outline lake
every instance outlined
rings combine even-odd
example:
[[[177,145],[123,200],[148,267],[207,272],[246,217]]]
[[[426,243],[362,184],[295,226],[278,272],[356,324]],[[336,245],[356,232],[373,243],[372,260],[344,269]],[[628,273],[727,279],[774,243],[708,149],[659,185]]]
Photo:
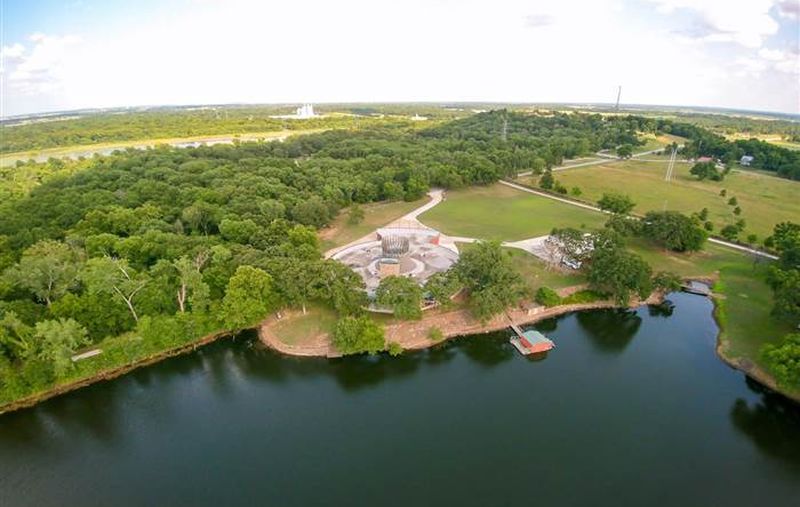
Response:
[[[46,402],[34,408],[0,417],[0,502],[1,506],[250,505],[300,506],[359,505],[456,505],[463,506],[548,505],[704,505],[800,506],[800,408],[724,365],[713,352],[717,330],[709,299],[673,293],[670,304],[631,311],[605,310],[573,314],[534,325],[558,345],[545,359],[533,360],[520,356],[509,343],[506,332],[457,339],[436,348],[399,357],[361,357],[332,360],[287,358],[263,349],[252,333],[215,343],[203,349]]]

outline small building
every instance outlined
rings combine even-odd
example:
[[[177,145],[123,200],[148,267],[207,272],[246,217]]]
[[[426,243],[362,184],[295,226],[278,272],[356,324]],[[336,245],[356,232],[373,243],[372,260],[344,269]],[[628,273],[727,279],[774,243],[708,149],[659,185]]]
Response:
[[[510,341],[515,348],[523,355],[536,354],[546,352],[555,347],[554,343],[549,339],[537,331],[531,330],[523,333],[522,335],[513,337]]]
[[[754,156],[745,155],[741,157],[740,161],[740,165],[745,166],[750,166],[754,160]]]

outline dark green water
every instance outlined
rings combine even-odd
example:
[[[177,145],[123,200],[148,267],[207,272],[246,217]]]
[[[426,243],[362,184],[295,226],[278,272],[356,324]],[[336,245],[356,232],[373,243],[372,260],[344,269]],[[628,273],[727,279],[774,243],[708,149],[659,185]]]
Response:
[[[800,506],[800,412],[796,406],[762,390],[720,362],[713,353],[716,330],[707,299],[675,293],[673,314],[646,307],[635,312],[601,311],[571,315],[536,326],[554,339],[558,347],[543,361],[531,361],[516,354],[503,333],[460,339],[433,350],[395,358],[357,358],[333,361],[288,359],[261,349],[247,337],[217,343],[202,350],[45,403],[33,409],[0,417],[0,502],[1,506],[246,505],[455,505],[466,506],[539,505]]]

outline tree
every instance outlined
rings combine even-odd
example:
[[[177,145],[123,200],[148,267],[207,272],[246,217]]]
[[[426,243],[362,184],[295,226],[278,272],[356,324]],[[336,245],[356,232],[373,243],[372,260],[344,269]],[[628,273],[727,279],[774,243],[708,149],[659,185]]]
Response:
[[[734,196],[735,197],[731,197],[728,201],[728,205],[732,206],[736,206],[738,205],[738,201],[736,197]]]
[[[726,189],[722,189],[719,194],[722,197],[726,197],[727,195],[727,191]]]
[[[644,298],[648,296],[652,289],[651,277],[652,271],[649,265],[638,255],[619,248],[602,248],[594,250],[588,274],[588,278],[592,289],[611,295],[620,304],[627,305],[632,293]]]
[[[742,211],[741,207],[737,206],[733,209],[733,214],[737,216],[739,216],[742,212]]]
[[[469,291],[471,311],[480,319],[487,319],[497,313],[518,302],[524,294],[526,289],[524,282],[518,272],[514,270],[507,252],[502,249],[499,242],[478,242],[464,252],[458,262],[453,269],[455,274]]]
[[[792,321],[800,321],[800,269],[782,269],[778,267],[773,267],[770,271],[767,280],[773,291],[773,302],[774,300],[773,314],[779,317]]]
[[[699,220],[704,222],[708,220],[709,212],[708,208],[704,207],[697,215]]]
[[[357,204],[353,204],[350,209],[348,213],[348,224],[352,225],[356,225],[360,223],[364,220],[365,214],[363,208]]]
[[[51,363],[57,377],[61,377],[73,367],[71,357],[77,349],[89,342],[86,329],[72,319],[59,319],[42,321],[37,323],[34,329],[34,338],[38,340],[38,357]]]
[[[89,259],[79,277],[86,286],[89,292],[95,294],[109,294],[120,298],[126,304],[135,322],[139,319],[134,304],[136,297],[149,281],[148,277],[142,273],[138,273],[130,267],[127,260],[107,257]]]
[[[105,294],[92,293],[88,291],[80,295],[69,293],[53,303],[49,310],[55,318],[75,320],[87,330],[89,338],[96,341],[108,336],[116,336],[133,329],[135,323],[130,312],[121,299],[117,298],[110,298]]]
[[[789,222],[783,222],[778,224],[774,228],[773,235],[768,238],[765,243],[774,248],[780,255],[779,261],[781,266],[786,269],[800,269],[800,224]]]
[[[706,233],[691,218],[676,211],[665,211],[661,212],[651,211],[646,214],[643,220],[642,234],[649,239],[660,244],[666,248],[677,252],[696,251],[701,249],[706,239]]]
[[[452,271],[445,271],[436,273],[429,277],[424,288],[427,297],[431,298],[439,305],[443,307],[448,307],[452,302],[452,298],[461,287],[458,277],[454,275]]]
[[[421,308],[422,296],[422,290],[418,284],[410,278],[397,276],[390,276],[381,280],[376,292],[376,301],[378,305],[392,309],[397,318],[408,320],[421,318],[422,314]]]
[[[590,258],[593,245],[593,240],[591,235],[582,231],[572,228],[562,228],[551,231],[551,237],[556,246],[556,250],[553,256],[559,264],[563,259],[577,263],[582,263]]]
[[[724,175],[718,171],[714,162],[700,162],[695,164],[690,170],[690,174],[695,175],[700,181],[707,179],[714,181],[723,181]]]
[[[578,197],[582,195],[582,191],[579,187],[575,186],[570,190],[570,194],[575,197]]]
[[[633,154],[633,146],[630,144],[621,144],[616,150],[618,157],[624,159],[630,158]]]
[[[224,324],[230,329],[241,329],[253,325],[264,318],[278,307],[279,302],[277,294],[274,290],[272,277],[263,270],[248,265],[238,266],[236,271],[229,281],[223,302],[222,312]]]
[[[350,315],[339,320],[334,328],[333,337],[333,344],[339,352],[345,355],[364,353],[374,354],[385,349],[384,329],[367,316],[354,317]]]
[[[800,383],[800,333],[793,333],[784,337],[780,344],[767,344],[762,347],[761,351],[761,355],[768,368],[774,375],[779,385],[787,387],[797,387]]]
[[[4,313],[0,319],[0,356],[4,356],[10,359],[24,359],[33,355],[36,349],[35,343],[33,339],[33,329],[22,321],[15,312],[9,311]]]
[[[625,215],[631,212],[635,206],[635,202],[627,195],[616,193],[604,193],[600,200],[598,202],[599,207],[603,210],[614,214]]]
[[[720,235],[725,239],[729,241],[734,241],[737,239],[739,232],[739,228],[735,225],[730,224],[723,227],[720,231]]]
[[[553,188],[554,184],[554,179],[551,171],[547,169],[542,175],[539,180],[539,185],[541,189],[549,190]]]
[[[75,281],[78,272],[80,259],[78,253],[71,247],[63,243],[50,240],[44,240],[35,244],[24,251],[20,260],[17,264],[6,271],[5,276],[12,283],[31,291],[39,300],[45,302],[48,308],[54,300],[66,294]]]
[[[201,270],[208,260],[209,252],[205,251],[201,251],[192,259],[186,256],[184,256],[172,262],[172,265],[177,273],[178,283],[176,298],[180,312],[184,313],[191,294],[191,302],[193,311],[204,311],[207,307],[209,300],[210,291],[208,286],[203,280]]]
[[[218,208],[213,205],[203,201],[198,201],[182,211],[182,218],[183,222],[189,225],[195,232],[202,232],[205,236],[213,231],[217,224]]]
[[[652,281],[654,289],[663,292],[674,292],[680,290],[682,284],[682,280],[680,276],[674,273],[665,271],[662,271],[655,274]]]

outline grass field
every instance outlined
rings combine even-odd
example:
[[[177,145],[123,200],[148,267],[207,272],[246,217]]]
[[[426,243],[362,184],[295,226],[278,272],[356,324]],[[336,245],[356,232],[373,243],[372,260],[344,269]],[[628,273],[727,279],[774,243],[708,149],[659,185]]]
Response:
[[[505,249],[510,253],[514,267],[522,276],[525,280],[532,294],[540,287],[545,286],[556,289],[577,285],[586,282],[585,276],[577,272],[563,272],[549,268],[546,263],[534,256],[521,250],[512,248]]]
[[[581,198],[595,202],[606,192],[622,192],[630,195],[637,204],[635,211],[641,213],[652,210],[672,209],[688,213],[699,211],[705,207],[710,210],[709,220],[713,222],[716,230],[741,218],[745,219],[747,226],[742,238],[753,232],[762,240],[771,234],[775,223],[800,218],[800,183],[750,171],[734,171],[722,182],[698,181],[688,173],[692,164],[675,164],[673,180],[669,183],[663,181],[667,163],[630,160],[584,167],[557,173],[556,179],[568,188],[578,187],[583,191]],[[740,217],[735,216],[727,202],[732,195],[736,197],[743,211]],[[727,197],[719,196],[721,189],[727,189]]]
[[[272,329],[276,336],[283,342],[290,345],[297,345],[302,344],[304,340],[311,339],[322,333],[329,333],[333,331],[337,318],[337,314],[332,310],[320,305],[309,305],[306,315],[300,315],[289,318],[276,324]]]
[[[449,235],[470,237],[495,240],[518,240],[547,234],[555,227],[595,228],[602,226],[605,220],[603,215],[547,199],[535,197],[499,184],[485,187],[475,187],[447,192],[446,200],[437,206],[420,216],[420,221]]]
[[[332,222],[330,226],[320,231],[319,235],[322,242],[323,251],[347,244],[368,234],[377,228],[385,225],[419,207],[428,201],[428,197],[419,200],[411,202],[399,201],[371,204],[362,206],[364,213],[364,219],[359,223],[354,225],[348,223],[348,209],[342,210],[338,217]]]

